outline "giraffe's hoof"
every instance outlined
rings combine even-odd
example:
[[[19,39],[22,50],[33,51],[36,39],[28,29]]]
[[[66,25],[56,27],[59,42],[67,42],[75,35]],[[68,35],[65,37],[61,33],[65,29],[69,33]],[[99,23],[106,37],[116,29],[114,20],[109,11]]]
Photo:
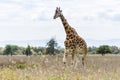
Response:
[[[62,62],[65,64],[66,64],[66,62]]]
[[[73,61],[71,64],[74,65]]]

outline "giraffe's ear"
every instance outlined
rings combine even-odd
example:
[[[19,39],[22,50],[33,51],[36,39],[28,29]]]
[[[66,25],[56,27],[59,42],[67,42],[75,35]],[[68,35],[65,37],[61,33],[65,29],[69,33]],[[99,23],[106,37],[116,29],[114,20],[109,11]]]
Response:
[[[59,11],[62,12],[62,10]]]

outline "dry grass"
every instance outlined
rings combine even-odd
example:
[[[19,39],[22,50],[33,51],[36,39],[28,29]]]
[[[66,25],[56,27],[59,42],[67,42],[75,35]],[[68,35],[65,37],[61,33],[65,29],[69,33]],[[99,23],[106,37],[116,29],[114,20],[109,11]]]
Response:
[[[0,56],[0,80],[120,80],[120,56],[110,55],[105,56],[97,55],[92,56],[88,55],[86,62],[87,62],[84,68],[83,65],[82,67],[81,60],[79,61],[77,66],[76,69],[73,70],[72,66],[70,62],[71,56],[68,57],[68,60],[69,62],[65,68],[65,66],[62,62],[62,56],[53,56],[43,55],[41,56],[33,56],[29,57],[23,56]]]

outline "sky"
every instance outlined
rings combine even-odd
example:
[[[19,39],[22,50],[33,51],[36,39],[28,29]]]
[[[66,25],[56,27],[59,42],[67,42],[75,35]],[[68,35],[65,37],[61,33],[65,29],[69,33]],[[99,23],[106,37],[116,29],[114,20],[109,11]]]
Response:
[[[62,24],[60,19],[58,18],[54,20],[53,17],[57,6],[61,8],[63,14],[67,20],[70,25],[75,28],[79,35],[85,39],[102,40],[116,39],[120,39],[120,0],[0,0],[0,41],[13,40],[40,40],[51,39],[49,38],[54,37],[58,40],[64,40],[65,38],[65,32]]]

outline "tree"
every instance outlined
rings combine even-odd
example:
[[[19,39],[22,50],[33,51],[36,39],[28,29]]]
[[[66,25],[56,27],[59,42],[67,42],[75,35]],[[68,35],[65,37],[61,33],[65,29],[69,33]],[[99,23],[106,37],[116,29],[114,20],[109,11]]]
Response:
[[[112,53],[114,54],[118,54],[120,51],[120,49],[116,46],[111,46],[110,48]]]
[[[28,45],[25,51],[25,54],[28,56],[32,55],[32,51],[31,50],[30,45]]]
[[[111,53],[111,51],[108,45],[104,45],[100,46],[97,50],[97,54],[98,53],[102,54],[102,56],[106,54],[107,53]]]
[[[51,38],[49,42],[47,43],[46,54],[53,54],[54,56],[55,52],[55,48],[57,47],[57,43],[54,38]]]
[[[96,51],[97,47],[93,46],[92,47],[88,47],[88,53],[92,54],[96,54]]]
[[[33,51],[38,55],[41,55],[46,53],[46,48],[44,47],[32,47]]]
[[[12,57],[13,53],[14,55],[17,50],[18,50],[18,46],[14,45],[6,45],[6,46],[3,53],[5,55],[9,55],[9,53]]]

